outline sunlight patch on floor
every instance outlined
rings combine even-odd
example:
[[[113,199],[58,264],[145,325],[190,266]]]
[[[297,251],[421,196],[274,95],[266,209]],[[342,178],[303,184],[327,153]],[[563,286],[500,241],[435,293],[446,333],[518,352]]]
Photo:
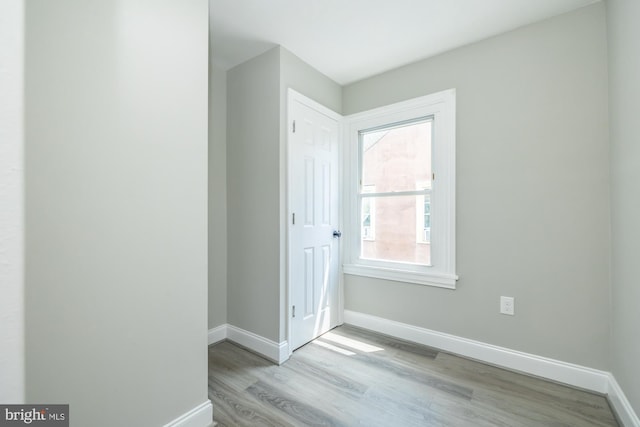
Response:
[[[384,351],[384,349],[379,347],[375,346],[353,339],[345,337],[341,335],[336,334],[332,332],[329,332],[321,336],[322,338],[335,343],[363,352],[368,353],[380,351]]]
[[[354,352],[340,348],[331,344],[316,340],[315,340],[310,343],[316,345],[317,345],[322,347],[347,356],[353,356],[357,354]]]

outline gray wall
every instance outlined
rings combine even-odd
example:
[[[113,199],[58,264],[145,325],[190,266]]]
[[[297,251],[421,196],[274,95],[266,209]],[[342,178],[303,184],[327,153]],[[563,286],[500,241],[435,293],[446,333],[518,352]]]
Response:
[[[275,341],[279,341],[280,268],[279,241],[279,128],[280,124],[279,49],[275,48],[263,54],[233,68],[227,72],[227,187],[228,221],[228,323]]]
[[[286,240],[282,231],[286,224],[286,147],[287,129],[286,116],[287,88],[292,88],[339,112],[341,104],[341,87],[283,48],[277,47],[232,69],[227,72],[227,132],[228,268],[228,323],[280,343],[286,339]]]
[[[609,0],[607,4],[610,71],[610,106],[611,162],[612,255],[613,339],[612,354],[614,375],[626,394],[636,413],[640,414],[640,342],[638,335],[640,324],[640,312],[637,306],[640,299],[640,265],[637,258],[640,251],[640,180],[640,124],[636,115],[640,108],[640,58],[638,54],[640,3],[635,0]]]
[[[208,201],[209,223],[209,261],[208,266],[209,282],[208,325],[209,329],[219,326],[227,322],[227,228],[226,135],[226,71],[210,64],[209,73],[209,196]]]
[[[598,4],[526,27],[349,85],[343,90],[343,112],[349,114],[450,88],[457,88],[457,254],[458,290],[450,290],[351,276],[345,278],[345,308],[522,351],[597,368],[608,369],[609,323],[609,176],[608,161],[606,29],[604,4]],[[499,315],[499,295],[516,297],[515,317]]]
[[[79,0],[31,0],[26,7],[26,399],[30,402],[70,403],[72,426],[160,426],[207,401],[207,366],[206,343],[207,311],[207,0],[145,0],[90,2]]]
[[[338,113],[342,113],[342,87],[338,84],[312,67],[295,55],[283,47],[279,47],[281,58],[281,84],[283,100],[282,105],[284,109],[283,112],[286,112],[287,90],[291,88],[332,110]],[[287,126],[284,126],[285,130],[284,136],[286,137]]]

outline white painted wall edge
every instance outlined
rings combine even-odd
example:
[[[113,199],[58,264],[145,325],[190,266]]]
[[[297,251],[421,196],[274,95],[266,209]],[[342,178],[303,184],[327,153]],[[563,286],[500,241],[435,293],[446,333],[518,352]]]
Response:
[[[169,423],[163,427],[211,427],[215,425],[213,421],[213,409],[211,401],[207,400]]]
[[[637,416],[620,387],[611,373],[497,346],[382,318],[367,314],[353,311],[345,310],[344,317],[345,323],[398,338],[432,347],[494,365],[603,394],[607,394],[610,402],[625,427],[640,427]]]
[[[609,374],[609,382],[608,399],[622,425],[626,427],[640,427],[640,420],[627,399],[623,391],[612,374]]]
[[[285,362],[289,358],[288,343],[286,340],[279,343],[268,339],[254,333],[229,324],[224,324],[208,330],[208,344],[210,345],[226,339],[242,346],[279,365]]]
[[[25,401],[24,311],[24,189],[24,60],[24,0],[0,1],[0,207],[0,282],[2,286],[2,298],[0,298],[0,342],[2,346],[0,353],[0,402],[20,404]]]

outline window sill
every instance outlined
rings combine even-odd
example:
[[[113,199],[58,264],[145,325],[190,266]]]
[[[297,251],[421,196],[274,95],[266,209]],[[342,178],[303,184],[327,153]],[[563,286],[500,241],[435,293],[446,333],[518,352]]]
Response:
[[[456,283],[458,276],[454,274],[428,273],[423,273],[382,267],[358,265],[359,264],[345,264],[342,271],[347,274],[389,280],[450,289],[456,289]]]

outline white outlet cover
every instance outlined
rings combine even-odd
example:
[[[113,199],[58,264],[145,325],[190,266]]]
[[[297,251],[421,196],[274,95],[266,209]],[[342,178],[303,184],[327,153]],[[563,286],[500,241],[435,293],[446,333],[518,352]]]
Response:
[[[514,308],[515,302],[513,297],[501,296],[500,299],[500,313],[503,314],[509,315],[513,315],[515,314],[515,310]]]

